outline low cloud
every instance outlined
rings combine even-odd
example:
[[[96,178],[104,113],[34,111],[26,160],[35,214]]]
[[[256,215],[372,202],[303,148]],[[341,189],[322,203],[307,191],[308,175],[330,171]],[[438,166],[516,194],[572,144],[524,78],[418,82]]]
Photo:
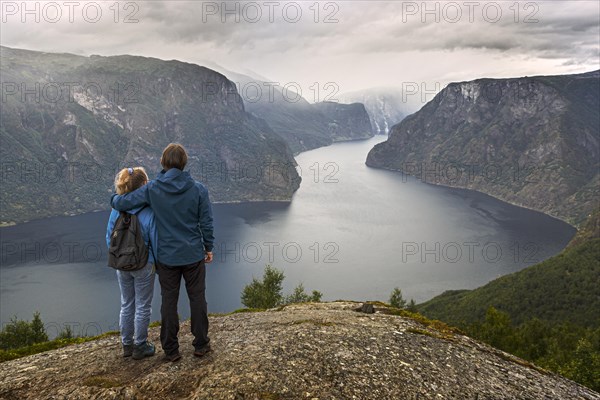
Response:
[[[118,15],[110,2],[101,4],[103,17],[93,24],[75,12],[72,24],[64,18],[54,23],[46,21],[42,13],[38,23],[29,14],[22,23],[22,15],[6,4],[20,6],[21,2],[2,2],[1,45],[44,51],[110,55],[131,54],[195,62],[209,60],[233,71],[252,70],[281,82],[298,81],[308,92],[310,85],[337,82],[342,92],[377,86],[400,86],[407,81],[432,81],[446,83],[450,80],[467,80],[485,76],[493,77],[578,72],[599,68],[600,2],[584,1],[504,2],[479,2],[470,15],[465,2],[344,1],[324,2],[227,2],[227,9],[222,9],[222,2],[174,1],[120,2]],[[38,3],[41,11],[49,2],[27,2]],[[302,16],[294,21],[298,8]],[[496,19],[498,6],[502,16]],[[88,3],[79,2],[81,10]]]

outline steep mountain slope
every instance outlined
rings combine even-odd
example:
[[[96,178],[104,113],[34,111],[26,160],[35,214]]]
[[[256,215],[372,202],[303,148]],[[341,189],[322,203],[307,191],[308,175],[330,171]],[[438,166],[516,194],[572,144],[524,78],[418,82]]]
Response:
[[[333,141],[338,141],[362,139],[367,139],[373,136],[370,120],[363,104],[359,103],[348,104],[344,104],[333,102],[320,102],[313,105],[314,109],[315,108],[329,119],[328,126],[329,133]]]
[[[323,103],[311,104],[303,97],[296,93],[283,87],[281,83],[277,84],[259,77],[254,77],[222,69],[223,73],[236,84],[244,102],[246,110],[258,117],[264,119],[275,132],[284,138],[295,154],[308,150],[329,145],[338,141],[361,139],[365,139],[373,136],[368,114],[364,108],[356,104],[348,104],[336,103],[335,107]]]
[[[389,314],[391,310],[379,306],[373,315],[354,311],[358,304],[348,302],[291,304],[283,309],[210,317],[210,333],[213,352],[200,359],[193,356],[188,322],[184,322],[179,334],[183,359],[175,364],[162,361],[160,354],[138,362],[122,357],[118,336],[113,336],[0,364],[0,399],[120,399],[125,398],[148,399],[322,399],[503,399],[600,399],[600,395],[567,379],[539,369],[517,358],[455,332],[442,324]],[[158,343],[159,328],[150,330],[149,339]]]
[[[401,121],[405,117],[418,109],[420,105],[409,102],[409,96],[403,97],[401,89],[395,90],[384,88],[374,88],[364,90],[346,93],[335,96],[343,103],[363,103],[370,118],[374,133],[377,134],[388,135],[392,127]],[[410,99],[415,97],[411,95]]]
[[[486,79],[450,84],[420,110],[392,128],[389,139],[371,149],[366,165],[400,171],[414,175],[427,182],[478,190],[512,203],[542,211],[575,224],[581,223],[597,204],[600,184],[600,139],[598,134],[600,130],[600,71],[576,75],[528,77],[511,79]]]
[[[600,327],[600,297],[597,292],[600,287],[600,235],[598,228],[600,221],[600,210],[596,210],[588,219],[580,231],[565,250],[557,255],[540,263],[515,273],[501,277],[477,289],[469,290],[448,291],[418,306],[420,312],[431,318],[439,319],[454,325],[463,326],[481,321],[490,306],[509,314],[515,324],[519,324],[532,318],[537,318],[555,324],[567,322],[581,326],[595,328]]]
[[[1,153],[4,171],[1,192],[2,223],[16,222],[52,215],[108,208],[108,197],[115,172],[122,166],[143,165],[152,177],[160,168],[159,160],[162,149],[170,142],[180,142],[188,148],[190,155],[189,168],[193,175],[208,184],[213,201],[289,200],[300,183],[291,151],[284,141],[263,121],[247,113],[234,84],[221,74],[201,66],[180,62],[130,56],[100,57],[83,57],[66,54],[52,54],[1,47],[1,78],[4,91],[0,125]]]

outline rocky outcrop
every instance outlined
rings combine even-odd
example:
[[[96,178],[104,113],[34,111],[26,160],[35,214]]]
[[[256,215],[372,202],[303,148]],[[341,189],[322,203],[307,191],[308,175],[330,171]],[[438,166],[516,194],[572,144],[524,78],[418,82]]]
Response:
[[[388,135],[392,127],[403,120],[406,116],[410,114],[420,107],[417,101],[414,101],[415,95],[403,95],[401,89],[396,90],[385,88],[373,88],[364,90],[342,94],[337,96],[342,103],[363,103],[371,121],[372,128],[375,134]]]
[[[370,120],[364,105],[360,103],[344,104],[333,102],[320,102],[312,105],[329,119],[328,128],[332,140],[336,142],[350,140],[367,139],[373,136]]]
[[[600,129],[600,71],[576,75],[527,77],[511,79],[486,79],[450,84],[420,110],[393,127],[388,140],[374,147],[369,154],[366,163],[370,166],[400,171],[416,176],[425,182],[478,190],[512,203],[541,211],[575,224],[584,220],[597,204],[600,192],[600,140],[598,136]]]
[[[2,223],[16,222],[53,215],[79,213],[108,207],[108,199],[115,174],[123,166],[145,166],[152,177],[160,168],[160,157],[163,147],[170,142],[180,142],[188,148],[190,157],[188,167],[194,177],[207,185],[214,201],[290,200],[300,181],[290,147],[264,121],[246,112],[242,99],[234,84],[223,75],[210,69],[188,63],[133,56],[91,57],[36,52],[2,47],[0,68],[3,93],[1,116],[1,153],[3,173],[1,191]]]
[[[392,310],[376,304],[371,314],[359,312],[360,304],[348,302],[291,305],[282,309],[210,317],[210,333],[213,352],[200,359],[193,357],[188,322],[184,322],[179,335],[183,359],[177,363],[163,362],[160,355],[140,361],[122,358],[118,337],[114,336],[0,364],[0,399],[305,399],[502,399],[600,399],[598,394],[566,379],[539,369],[517,358],[466,337],[438,323],[392,314]],[[158,328],[150,332],[150,339],[158,343]]]

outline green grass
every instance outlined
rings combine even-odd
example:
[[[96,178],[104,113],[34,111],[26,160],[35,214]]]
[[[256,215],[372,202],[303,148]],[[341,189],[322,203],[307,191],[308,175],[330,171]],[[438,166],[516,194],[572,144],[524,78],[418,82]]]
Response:
[[[420,313],[416,313],[403,309],[396,308],[387,303],[380,301],[370,301],[366,303],[380,307],[376,310],[384,314],[399,316],[410,319],[417,322],[426,327],[436,330],[446,338],[452,337],[455,334],[464,334],[464,332],[458,328],[449,325],[441,321],[428,318]]]
[[[241,313],[248,313],[261,312],[266,311],[266,309],[258,308],[242,308],[232,311],[231,313],[225,314],[227,315],[231,315]]]
[[[118,335],[119,331],[109,331],[97,336],[89,337],[81,337],[66,339],[58,339],[46,342],[38,343],[32,345],[14,349],[6,350],[0,350],[0,362],[3,362],[24,357],[35,354],[57,349],[71,345],[83,343],[111,336]]]
[[[406,329],[407,332],[415,334],[427,336],[432,337],[438,339],[448,339],[445,336],[435,332],[436,331],[432,331],[418,328],[413,328],[411,327]]]
[[[242,309],[237,309],[233,311],[225,313],[208,313],[209,317],[221,317],[226,316],[243,313],[247,313],[262,312],[267,310],[268,309],[256,308],[240,308]]]

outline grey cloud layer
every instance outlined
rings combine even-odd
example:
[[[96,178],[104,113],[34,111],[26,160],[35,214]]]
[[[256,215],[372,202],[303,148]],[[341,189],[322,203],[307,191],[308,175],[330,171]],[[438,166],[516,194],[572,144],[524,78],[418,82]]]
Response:
[[[249,23],[241,16],[238,24],[229,15],[227,23],[222,23],[219,16],[209,15],[203,21],[203,11],[208,3],[197,1],[139,1],[138,24],[113,23],[108,17],[93,25],[80,20],[73,23],[25,23],[12,19],[2,24],[2,45],[47,51],[72,52],[83,54],[136,54],[189,61],[210,60],[234,70],[249,68],[268,76],[286,76],[308,82],[312,79],[328,79],[338,75],[340,80],[347,79],[352,89],[383,84],[383,82],[368,83],[368,76],[378,73],[367,71],[352,83],[348,59],[360,60],[357,65],[387,63],[406,66],[408,72],[421,73],[423,62],[435,62],[436,58],[451,61],[474,54],[501,55],[507,64],[502,70],[517,69],[509,64],[537,58],[544,69],[553,64],[557,71],[563,66],[579,66],[589,68],[599,63],[599,3],[595,1],[559,1],[529,2],[537,5],[536,23],[523,23],[523,19],[531,10],[521,9],[518,23],[509,8],[513,2],[496,2],[502,7],[503,17],[496,23],[485,21],[480,11],[484,2],[475,10],[475,22],[469,22],[464,5],[462,18],[454,24],[444,20],[435,24],[431,15],[427,16],[429,22],[422,23],[420,14],[402,15],[407,6],[419,5],[423,2],[375,1],[332,1],[340,9],[335,15],[339,23],[314,23],[311,2],[298,2],[304,14],[298,23],[288,23],[281,16],[284,1],[276,8],[275,23],[268,22],[268,7],[262,7],[263,15],[259,23]],[[320,6],[320,20],[336,7],[325,9],[323,1]],[[491,65],[481,63],[482,75],[489,73]],[[440,2],[440,9],[449,3]],[[464,2],[454,2],[461,6]]]

